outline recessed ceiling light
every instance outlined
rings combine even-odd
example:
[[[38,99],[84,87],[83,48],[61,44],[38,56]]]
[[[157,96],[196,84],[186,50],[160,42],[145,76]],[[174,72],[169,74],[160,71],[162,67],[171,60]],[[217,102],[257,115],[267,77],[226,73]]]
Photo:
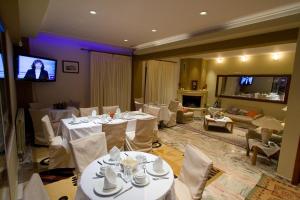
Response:
[[[128,40],[126,39],[124,39],[124,42],[128,42]]]
[[[216,60],[217,63],[223,63],[224,59],[223,57],[218,57]]]
[[[91,9],[90,14],[95,15],[96,13],[96,11],[92,10]]]
[[[249,60],[249,56],[247,55],[244,55],[240,56],[241,61],[244,62],[248,61]]]
[[[199,15],[203,16],[207,15],[207,12],[205,11],[203,11],[199,13],[201,14]]]
[[[276,53],[272,53],[272,59],[275,60],[279,60],[281,58],[282,54],[279,52],[274,52]]]
[[[157,30],[156,29],[152,29],[152,32],[157,32]]]

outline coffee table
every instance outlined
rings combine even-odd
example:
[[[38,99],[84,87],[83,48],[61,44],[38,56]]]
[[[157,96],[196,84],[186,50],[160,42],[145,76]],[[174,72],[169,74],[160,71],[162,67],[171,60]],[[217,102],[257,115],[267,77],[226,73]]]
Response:
[[[218,118],[214,118],[209,115],[205,115],[204,122],[204,129],[207,130],[209,126],[222,127],[226,128],[231,134],[233,130],[233,123],[232,119],[228,117]]]

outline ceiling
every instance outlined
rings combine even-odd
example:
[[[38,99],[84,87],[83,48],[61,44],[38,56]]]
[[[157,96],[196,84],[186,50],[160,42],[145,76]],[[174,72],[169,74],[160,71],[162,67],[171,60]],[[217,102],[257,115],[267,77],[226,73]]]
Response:
[[[40,32],[46,32],[98,42],[127,47],[135,47],[139,45],[167,38],[183,37],[193,35],[203,31],[211,30],[238,19],[271,10],[281,8],[286,10],[287,6],[300,1],[298,0],[225,0],[207,0],[132,0],[128,1],[120,0],[49,0],[48,8],[41,24]],[[204,16],[199,15],[201,11],[206,11],[208,15]],[[91,10],[97,11],[95,15],[90,14]],[[151,32],[154,28],[158,32]]]

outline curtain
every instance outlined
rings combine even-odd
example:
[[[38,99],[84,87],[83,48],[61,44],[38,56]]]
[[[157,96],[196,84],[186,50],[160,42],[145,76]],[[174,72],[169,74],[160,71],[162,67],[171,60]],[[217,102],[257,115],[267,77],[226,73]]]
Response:
[[[169,104],[170,100],[177,98],[177,93],[179,77],[179,65],[178,63],[163,61],[150,60],[145,63],[147,69],[146,78],[145,76],[146,81],[145,92],[145,102],[148,103],[152,102],[154,103]]]
[[[98,106],[101,110],[103,106],[119,105],[122,111],[130,110],[131,88],[131,74],[132,66],[131,57],[105,53],[91,52],[90,55],[90,66],[91,88],[91,106]]]

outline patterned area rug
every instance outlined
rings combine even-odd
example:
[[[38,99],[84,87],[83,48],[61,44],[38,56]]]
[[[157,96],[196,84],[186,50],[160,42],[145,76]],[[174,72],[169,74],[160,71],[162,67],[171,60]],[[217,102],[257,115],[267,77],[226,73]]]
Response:
[[[67,169],[56,169],[40,172],[39,173],[40,176],[44,185],[58,181],[74,176],[73,169],[65,168]],[[74,185],[76,182],[76,180],[74,180]]]
[[[153,154],[154,154],[161,157],[166,161],[169,163],[173,170],[175,176],[179,176],[182,165],[183,164],[184,154],[180,151],[168,145],[162,144],[162,146],[153,150]],[[210,172],[208,180],[208,184],[214,180],[218,177],[223,173],[222,171],[214,167],[213,168]]]
[[[263,174],[260,180],[254,188],[246,198],[246,200],[299,200],[300,198],[300,189],[299,187],[295,187],[281,182],[264,174]]]
[[[181,127],[188,130],[216,139],[244,148],[246,148],[246,134],[248,130],[247,129],[234,126],[233,131],[232,133],[228,132],[227,130],[220,127],[209,127],[209,130],[205,130],[203,127],[203,121],[201,120],[195,120],[191,122],[186,124],[177,124],[177,126]]]

